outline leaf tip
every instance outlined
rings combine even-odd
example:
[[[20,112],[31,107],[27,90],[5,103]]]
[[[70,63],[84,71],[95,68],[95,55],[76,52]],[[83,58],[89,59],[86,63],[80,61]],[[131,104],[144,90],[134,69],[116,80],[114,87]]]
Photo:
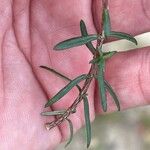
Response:
[[[64,147],[67,148],[70,143],[66,143]]]
[[[136,39],[137,38],[132,37],[134,38],[131,40],[135,45],[138,45],[138,43]]]
[[[56,44],[53,48],[53,50],[59,50],[58,46]]]
[[[120,105],[118,108],[118,111],[121,111]]]
[[[85,22],[81,19],[80,22],[80,24]]]
[[[105,108],[102,109],[104,110],[102,111],[107,112],[107,109]]]
[[[136,39],[135,40],[135,45],[138,45],[138,43]]]
[[[41,116],[45,116],[45,112],[41,112],[40,114]]]
[[[107,112],[107,104],[105,106],[104,104],[102,108],[104,112]]]
[[[90,143],[88,144],[87,145],[87,150],[90,146]]]
[[[47,102],[44,107],[45,108],[49,106]]]
[[[41,65],[41,66],[38,67],[43,68],[45,67]]]

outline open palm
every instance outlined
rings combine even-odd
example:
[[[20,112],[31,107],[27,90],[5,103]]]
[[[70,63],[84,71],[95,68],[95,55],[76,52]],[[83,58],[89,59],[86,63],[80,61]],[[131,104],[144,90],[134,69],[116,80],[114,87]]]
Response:
[[[67,126],[64,122],[59,128],[57,127],[49,131],[45,131],[44,123],[48,121],[53,121],[53,117],[47,118],[41,117],[39,113],[43,111],[43,107],[47,100],[62,88],[67,83],[50,73],[39,68],[40,65],[44,65],[49,66],[72,78],[83,73],[87,73],[90,67],[88,63],[91,58],[91,55],[84,46],[61,52],[57,52],[53,51],[53,47],[56,43],[68,38],[79,35],[79,22],[82,18],[86,23],[90,33],[95,33],[99,23],[97,20],[98,16],[95,10],[99,10],[98,0],[70,0],[72,1],[64,0],[16,0],[0,0],[0,59],[0,89],[1,111],[0,116],[1,120],[0,127],[0,149],[5,150],[10,149],[14,150],[18,149],[27,150],[52,150],[63,140],[68,136],[68,130]],[[150,92],[149,88],[150,82],[149,78],[150,72],[150,53],[149,48],[143,48],[145,49],[118,54],[108,61],[106,67],[106,77],[112,85],[117,93],[121,101],[121,105],[122,109],[142,105],[149,104],[150,100]],[[150,9],[147,7],[150,3],[148,0],[125,0],[118,1],[110,1],[110,8],[113,30],[122,31],[136,35],[150,30]],[[93,120],[96,113],[100,110],[96,84],[94,81],[89,90],[89,97],[91,120]],[[50,110],[56,110],[69,107],[78,93],[75,88],[61,101],[55,104]],[[79,129],[84,123],[83,109],[82,105],[77,109],[77,113],[70,117],[74,125],[75,130]],[[110,111],[115,109],[114,104],[108,99]],[[91,9],[93,7],[93,16]]]

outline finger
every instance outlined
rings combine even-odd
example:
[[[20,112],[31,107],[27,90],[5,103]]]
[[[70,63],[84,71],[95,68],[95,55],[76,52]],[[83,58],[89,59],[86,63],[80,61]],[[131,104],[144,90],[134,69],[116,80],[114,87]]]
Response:
[[[114,89],[120,100],[121,110],[134,107],[139,106],[146,105],[150,103],[150,92],[149,88],[150,80],[150,69],[149,71],[150,65],[150,47],[145,48],[136,50],[117,54],[109,60],[107,61],[106,70],[106,78],[111,84]],[[109,111],[113,111],[117,109],[116,108],[110,96],[108,96],[108,105]],[[97,90],[95,92],[96,95],[95,100],[95,107],[98,113],[102,111],[98,108],[100,108],[100,104],[98,104],[98,100],[99,98]]]
[[[4,86],[3,79],[4,77],[3,78],[4,75],[3,68],[2,64],[3,66],[3,41],[5,37],[5,33],[6,31],[10,26],[12,22],[12,15],[11,10],[12,12],[11,7],[11,5],[10,0],[5,0],[7,1],[0,0],[1,5],[0,6],[0,93],[1,105],[0,107],[3,108],[3,103],[4,93],[4,89],[3,85]]]
[[[13,11],[12,10],[13,14],[13,25],[16,38],[18,46],[19,46],[19,48],[23,53],[26,58],[29,62],[31,61],[30,58],[30,54],[31,46],[30,41],[31,43],[30,34],[30,28],[29,30],[30,26],[30,0],[14,0],[13,3],[12,7]]]
[[[4,79],[3,77],[4,85],[4,100],[3,111],[1,117],[2,121],[1,122],[1,128],[0,132],[4,135],[0,139],[0,145],[1,149],[7,149],[11,148],[13,149],[18,148],[24,145],[24,149],[48,149],[50,145],[52,149],[60,142],[61,138],[60,132],[57,127],[49,132],[47,132],[43,126],[46,119],[40,116],[42,109],[42,105],[44,100],[45,102],[46,97],[38,83],[33,73],[31,68],[25,58],[21,51],[18,49],[13,30],[13,28],[9,29],[11,30],[7,30],[3,44],[3,65]],[[50,118],[53,119],[55,118]]]

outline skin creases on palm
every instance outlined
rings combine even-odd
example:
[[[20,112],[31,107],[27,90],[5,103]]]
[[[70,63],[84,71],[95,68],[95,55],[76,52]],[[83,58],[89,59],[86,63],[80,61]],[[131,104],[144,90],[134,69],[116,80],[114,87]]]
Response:
[[[45,131],[44,123],[53,120],[53,117],[41,117],[40,114],[44,109],[43,107],[47,100],[62,88],[67,83],[50,73],[37,67],[43,65],[51,67],[72,78],[83,73],[87,73],[90,66],[87,64],[91,59],[91,55],[84,46],[61,52],[56,52],[51,49],[56,43],[68,38],[79,35],[79,22],[82,18],[86,23],[90,33],[96,33],[97,21],[94,27],[93,19],[96,20],[97,16],[93,10],[93,18],[91,9],[99,10],[100,6],[98,6],[96,0],[73,0],[69,2],[66,0],[62,1],[56,0],[44,0],[40,1],[34,0],[16,0],[12,1],[8,0],[0,0],[0,46],[0,72],[0,88],[1,112],[0,116],[1,120],[0,127],[0,149],[6,150],[9,149],[17,149],[28,150],[26,149],[39,150],[48,149],[52,150],[62,141],[68,136],[68,128],[66,123],[49,131]],[[149,97],[150,93],[148,89],[149,85],[149,48],[143,48],[145,49],[118,54],[109,60],[106,65],[106,77],[112,85],[120,98],[122,109],[142,105],[149,104]],[[150,22],[149,17],[150,11],[146,7],[150,1],[140,1],[120,0],[113,3],[110,0],[110,9],[112,24],[114,30],[137,34],[149,31]],[[89,97],[91,120],[93,120],[97,112],[101,112],[98,99],[97,90],[97,84],[93,82],[89,90]],[[63,108],[67,108],[73,101],[77,94],[77,90],[73,89],[67,96],[48,110],[57,110]],[[81,127],[84,123],[83,108],[81,104],[76,113],[70,117],[74,125],[75,131]],[[108,96],[109,112],[116,109]]]

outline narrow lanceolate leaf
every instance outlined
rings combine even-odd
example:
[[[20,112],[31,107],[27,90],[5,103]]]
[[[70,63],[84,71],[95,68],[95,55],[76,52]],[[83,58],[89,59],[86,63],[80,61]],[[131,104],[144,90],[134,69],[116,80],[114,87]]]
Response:
[[[97,79],[98,81],[99,91],[101,99],[101,103],[103,111],[106,112],[107,110],[107,104],[106,93],[104,79],[104,66],[105,60],[102,58],[98,65],[98,74]]]
[[[90,145],[91,141],[91,125],[90,120],[89,109],[89,105],[88,100],[86,95],[83,99],[84,105],[84,110],[85,122],[86,128],[87,142],[87,149]]]
[[[98,58],[93,58],[89,63],[95,64],[99,62],[101,58],[102,57],[96,57]]]
[[[113,37],[120,39],[125,39],[132,42],[137,45],[137,40],[131,35],[126,33],[120,32],[111,31],[108,36]]]
[[[104,8],[103,11],[103,28],[105,36],[108,37],[106,36],[110,33],[111,27],[110,21],[109,10],[107,8]]]
[[[74,47],[83,45],[91,41],[93,41],[97,39],[99,37],[96,35],[89,35],[87,36],[86,36],[82,37],[84,36],[72,38],[59,43],[54,47],[54,50],[62,50]]]
[[[54,111],[42,112],[41,115],[44,116],[49,116],[60,115],[64,114],[66,110],[60,110],[58,111]]]
[[[60,73],[53,69],[46,66],[40,66],[40,67],[49,71],[64,79],[67,81],[70,81],[68,82],[73,81],[71,79]],[[81,90],[81,89],[79,85],[76,85],[76,87],[77,87],[80,92]]]
[[[64,79],[68,81],[70,81],[72,80],[67,77],[63,75],[57,71],[49,67],[45,66],[38,66],[40,67],[47,70],[51,72]]]
[[[107,52],[103,53],[103,58],[106,59],[110,58],[111,57],[117,53],[117,51],[113,51],[111,52]]]
[[[112,97],[118,109],[119,112],[120,110],[120,104],[118,98],[110,84],[105,80],[105,86],[107,90],[110,94]]]
[[[70,144],[73,138],[73,125],[70,119],[66,119],[68,122],[70,130],[70,136],[68,141],[66,145],[64,146],[66,147]]]
[[[84,21],[82,19],[80,22],[80,29],[82,36],[88,36],[88,34],[86,26]],[[92,52],[93,55],[95,53],[95,49],[92,43],[93,42],[89,42],[86,44],[87,48]]]
[[[49,100],[48,101],[45,106],[46,107],[50,106],[59,100],[65,95],[75,86],[83,80],[85,80],[87,77],[88,76],[84,74],[78,77],[73,80],[62,89],[52,98]]]

